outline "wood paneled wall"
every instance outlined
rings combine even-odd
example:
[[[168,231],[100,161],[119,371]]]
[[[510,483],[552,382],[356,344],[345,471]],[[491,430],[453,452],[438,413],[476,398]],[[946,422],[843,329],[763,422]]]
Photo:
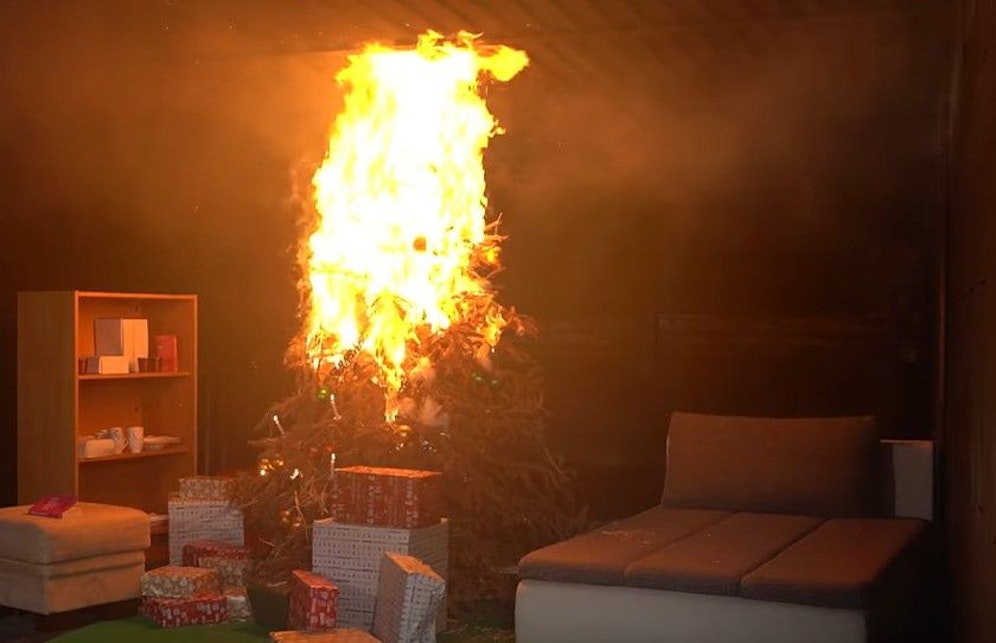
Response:
[[[943,444],[947,502],[945,508],[953,587],[951,602],[959,640],[969,643],[988,643],[996,639],[996,612],[991,608],[996,591],[996,291],[996,87],[996,2],[992,0],[965,0],[961,5],[960,23],[964,38],[959,54],[961,62],[956,113],[954,180],[954,194],[949,229],[948,326],[947,337],[947,413]]]

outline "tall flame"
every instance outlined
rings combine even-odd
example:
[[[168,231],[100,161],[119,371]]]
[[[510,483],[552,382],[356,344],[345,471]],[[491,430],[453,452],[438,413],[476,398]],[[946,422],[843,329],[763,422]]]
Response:
[[[465,316],[468,299],[490,292],[485,272],[498,266],[497,238],[487,233],[483,153],[491,137],[502,132],[477,89],[481,75],[506,82],[528,64],[526,53],[503,46],[479,46],[472,34],[462,33],[449,42],[435,31],[420,35],[416,48],[399,50],[373,44],[349,58],[349,64],[335,79],[347,89],[343,111],[335,122],[324,161],[312,178],[318,224],[308,240],[307,255],[310,296],[306,341],[307,354],[315,369],[338,367],[353,351],[365,353],[377,363],[389,401],[400,389],[417,356],[410,350],[427,334],[440,333]],[[488,315],[477,330],[493,348],[505,323],[500,313]]]

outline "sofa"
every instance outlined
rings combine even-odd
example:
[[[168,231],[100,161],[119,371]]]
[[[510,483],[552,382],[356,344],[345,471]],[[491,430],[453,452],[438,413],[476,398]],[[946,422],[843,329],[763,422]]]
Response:
[[[912,640],[923,620],[936,579],[937,539],[933,526],[933,450],[930,441],[880,440],[873,417],[785,418],[734,417],[675,412],[669,422],[661,502],[641,512],[527,554],[519,561],[515,613],[516,643],[635,643],[664,641],[680,643],[865,643]]]

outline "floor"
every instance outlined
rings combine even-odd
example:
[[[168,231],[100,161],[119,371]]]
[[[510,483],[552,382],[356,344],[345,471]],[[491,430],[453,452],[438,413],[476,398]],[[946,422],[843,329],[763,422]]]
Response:
[[[15,613],[5,610],[0,614],[0,642],[7,643],[35,643],[48,640],[56,634],[39,632],[37,628],[34,615]]]
[[[0,606],[0,643],[40,643],[55,637],[61,633],[81,627],[100,620],[123,618],[137,613],[137,600],[116,603],[50,616],[41,616],[5,607]]]

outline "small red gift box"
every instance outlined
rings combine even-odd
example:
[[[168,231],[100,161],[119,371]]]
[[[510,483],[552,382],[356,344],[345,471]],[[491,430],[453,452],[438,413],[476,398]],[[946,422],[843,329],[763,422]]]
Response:
[[[187,566],[202,566],[201,562],[203,558],[224,558],[238,560],[247,560],[249,556],[249,549],[241,545],[206,539],[197,539],[183,545],[182,554],[182,565]]]
[[[216,594],[191,598],[171,598],[144,596],[141,600],[140,607],[142,613],[161,627],[171,627],[219,623],[227,620],[227,600],[225,596]]]
[[[334,628],[336,624],[337,600],[339,591],[337,586],[326,578],[305,570],[293,570],[292,575],[292,583],[289,601],[288,624],[291,628],[301,630],[321,630]]]
[[[442,476],[441,472],[383,467],[354,466],[336,469],[331,516],[336,520],[344,523],[375,525],[410,529],[438,524],[442,517]]]

